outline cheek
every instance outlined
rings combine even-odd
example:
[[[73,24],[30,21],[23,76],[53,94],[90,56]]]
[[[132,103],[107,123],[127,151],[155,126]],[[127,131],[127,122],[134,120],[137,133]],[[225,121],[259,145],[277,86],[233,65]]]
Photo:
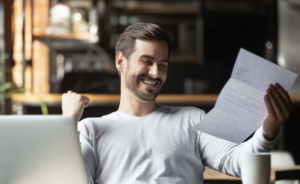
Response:
[[[143,73],[147,71],[148,67],[144,65],[142,65],[139,63],[135,65],[130,67],[131,72],[134,73]]]
[[[129,76],[137,76],[138,74],[139,73],[137,69],[139,69],[135,66],[127,65],[126,69],[125,70],[126,75]]]
[[[164,80],[165,81],[167,77],[167,71],[169,70],[165,69],[161,71],[161,76],[162,80]]]

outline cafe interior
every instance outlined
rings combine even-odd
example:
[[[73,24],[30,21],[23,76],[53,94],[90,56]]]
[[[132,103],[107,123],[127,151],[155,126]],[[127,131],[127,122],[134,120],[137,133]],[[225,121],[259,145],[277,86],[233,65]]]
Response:
[[[89,117],[100,117],[117,110],[120,98],[120,79],[115,64],[115,46],[122,32],[130,25],[140,22],[149,22],[158,24],[172,36],[167,80],[157,98],[157,103],[161,105],[180,106],[194,106],[209,112],[214,106],[219,94],[231,75],[239,50],[242,48],[294,73],[300,75],[300,0],[295,0],[0,0],[0,7],[0,106],[0,114],[31,115],[41,115],[62,114],[61,105],[61,95],[70,90],[88,96],[91,104],[84,111],[82,119]],[[282,126],[279,133],[279,140],[272,152],[272,164],[271,181],[277,183],[296,183],[300,178],[300,110],[300,81],[298,77],[289,93],[294,107],[291,115]],[[204,183],[241,183],[240,179],[216,172],[207,168],[204,174]],[[284,178],[285,172],[275,168],[290,167],[294,172],[288,173],[288,178]]]

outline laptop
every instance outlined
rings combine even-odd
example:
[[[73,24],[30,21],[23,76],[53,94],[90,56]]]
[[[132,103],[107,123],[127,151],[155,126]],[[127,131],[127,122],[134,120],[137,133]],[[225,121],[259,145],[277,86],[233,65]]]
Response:
[[[15,116],[17,115],[4,115],[0,117],[0,184],[87,184],[87,178],[84,164],[80,148],[79,138],[73,118],[54,115],[47,116],[35,115]]]

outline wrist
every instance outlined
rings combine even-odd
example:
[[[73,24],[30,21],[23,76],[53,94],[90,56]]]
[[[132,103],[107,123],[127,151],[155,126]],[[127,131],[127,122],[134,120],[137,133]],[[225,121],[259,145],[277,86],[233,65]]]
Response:
[[[264,138],[269,141],[272,141],[276,138],[278,131],[270,131],[272,132],[265,131],[264,127],[263,130],[262,128]]]

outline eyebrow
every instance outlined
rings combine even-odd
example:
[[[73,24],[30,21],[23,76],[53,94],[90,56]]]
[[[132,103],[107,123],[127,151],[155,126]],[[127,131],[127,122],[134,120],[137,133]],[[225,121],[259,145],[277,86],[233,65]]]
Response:
[[[142,58],[147,58],[153,60],[155,60],[155,58],[151,56],[147,55],[143,55],[139,57]],[[169,64],[169,60],[164,59],[162,60],[161,61],[161,62],[165,62]]]

